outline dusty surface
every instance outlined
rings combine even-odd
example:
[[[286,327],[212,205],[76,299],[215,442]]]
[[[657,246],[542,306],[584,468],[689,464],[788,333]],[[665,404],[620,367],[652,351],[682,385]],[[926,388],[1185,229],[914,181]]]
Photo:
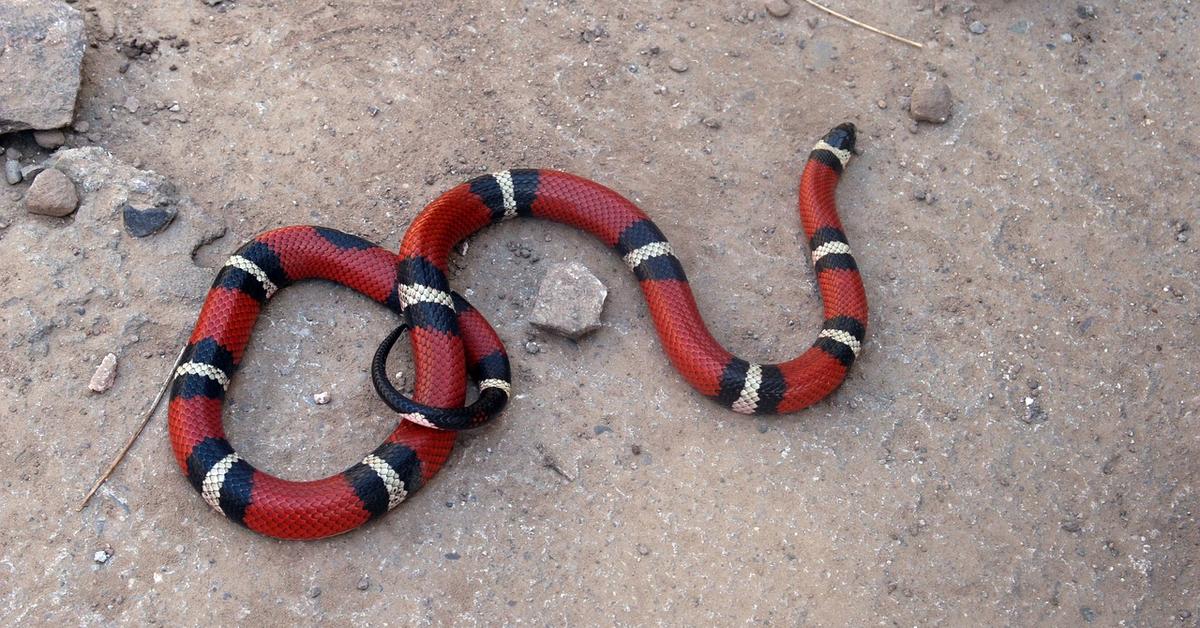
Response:
[[[783,19],[766,16],[761,3],[636,1],[617,11],[575,2],[261,2],[223,4],[80,0],[95,47],[87,50],[73,146],[98,145],[166,176],[193,202],[165,232],[137,241],[122,233],[118,215],[85,212],[60,220],[24,214],[21,186],[0,188],[0,413],[0,623],[332,624],[639,623],[1195,625],[1200,614],[1198,295],[1197,9],[1188,2],[1100,2],[1089,20],[1072,3],[988,2],[930,10],[928,2],[835,2],[847,12],[934,45],[921,52],[796,7]],[[820,309],[794,214],[795,176],[808,148],[830,125],[849,119],[864,132],[838,199],[874,308],[865,351],[844,387],[830,400],[795,416],[749,421],[699,398],[665,363],[633,279],[616,256],[569,228],[533,222],[506,224],[475,238],[454,281],[494,323],[514,353],[518,397],[498,423],[463,438],[447,469],[394,513],[349,535],[317,543],[280,543],[236,527],[207,508],[173,465],[161,415],[99,497],[80,515],[72,508],[134,426],[191,326],[216,264],[253,233],[287,223],[324,223],[395,247],[412,216],[442,190],[478,172],[521,164],[562,168],[605,182],[640,202],[673,240],[716,336],[748,359],[784,360],[811,343]],[[390,430],[393,419],[370,389],[365,368],[376,343],[394,323],[387,312],[344,289],[308,284],[283,291],[269,307],[232,394],[226,425],[239,451],[264,469],[295,479],[329,475],[356,461]],[[602,328],[576,344],[532,330],[525,319],[547,261],[582,260],[611,290]],[[949,123],[912,129],[902,100],[926,73],[943,74],[957,101]],[[120,358],[114,388],[98,395],[86,383],[108,351]],[[157,39],[158,53],[130,61],[119,46],[135,39],[134,55]],[[210,243],[212,220],[225,223],[226,235]],[[548,454],[573,480],[542,465]]]

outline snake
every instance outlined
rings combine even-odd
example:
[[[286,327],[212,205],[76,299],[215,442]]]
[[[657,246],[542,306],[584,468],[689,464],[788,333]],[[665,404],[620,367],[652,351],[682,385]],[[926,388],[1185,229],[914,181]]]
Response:
[[[847,122],[832,129],[812,149],[800,176],[798,210],[823,306],[823,323],[814,343],[797,358],[777,364],[757,364],[732,355],[712,336],[703,320],[681,264],[663,233],[638,206],[608,187],[577,175],[546,169],[514,169],[482,175],[451,188],[431,202],[413,219],[396,254],[353,234],[318,226],[288,226],[261,233],[239,248],[218,271],[172,376],[167,427],[175,460],[193,487],[214,510],[255,532],[282,539],[317,539],[347,532],[390,511],[430,480],[448,460],[458,431],[483,425],[503,410],[512,393],[511,367],[504,345],[484,316],[448,284],[450,254],[456,245],[486,226],[524,216],[559,222],[590,233],[619,254],[637,278],[666,357],[693,389],[737,413],[759,415],[796,412],[825,398],[841,385],[863,346],[868,314],[864,286],[836,208],[834,191],[856,148],[856,128]],[[322,279],[350,288],[395,312],[402,322],[379,346],[371,363],[371,381],[386,405],[401,418],[382,444],[341,473],[313,481],[291,481],[257,469],[234,450],[225,433],[221,414],[227,390],[245,354],[255,324],[271,296],[295,282]],[[385,374],[388,352],[407,331],[414,368],[412,396],[399,392]],[[468,378],[479,388],[478,396],[467,406]]]

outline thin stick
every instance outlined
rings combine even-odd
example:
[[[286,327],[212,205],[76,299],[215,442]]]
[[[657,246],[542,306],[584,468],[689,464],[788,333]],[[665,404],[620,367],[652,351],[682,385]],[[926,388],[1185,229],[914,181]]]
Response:
[[[870,31],[909,45],[919,49],[923,49],[923,44],[916,42],[869,25],[837,12],[818,3],[813,0],[803,0],[816,8],[845,21]]]
[[[163,383],[152,403],[143,416],[141,423],[103,474],[99,477],[78,506],[76,510],[78,512],[83,510],[93,496],[114,472],[149,423],[173,379],[177,368],[187,346],[180,351],[167,377]]]

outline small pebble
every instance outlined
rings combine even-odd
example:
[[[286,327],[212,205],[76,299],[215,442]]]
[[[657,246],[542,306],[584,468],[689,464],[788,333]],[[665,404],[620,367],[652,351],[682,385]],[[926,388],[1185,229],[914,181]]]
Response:
[[[1095,6],[1090,4],[1079,4],[1076,10],[1078,16],[1083,19],[1095,19],[1097,15]]]
[[[367,591],[370,587],[370,579],[366,576],[364,576],[357,581],[356,588],[360,591]]]
[[[541,348],[537,342],[531,340],[526,342],[524,347],[526,352],[529,354],[536,354],[540,353]]]
[[[331,395],[327,392],[319,392],[313,395],[313,400],[316,404],[321,405],[325,405],[331,402]]]
[[[643,544],[638,544],[636,547],[638,554],[642,556],[647,556],[651,553],[649,548]]]
[[[987,27],[982,21],[976,20],[971,22],[968,28],[971,33],[979,35],[983,34],[987,32]]]
[[[888,104],[886,100],[881,99],[876,102],[879,109],[884,110],[888,109]]]
[[[630,449],[632,454],[636,456],[641,454],[642,450],[640,446],[636,444],[632,444]]]
[[[929,122],[937,124],[943,123],[951,116],[953,101],[951,91],[944,81],[933,79],[928,79],[915,87],[911,95],[909,111],[911,118],[917,121]]]
[[[55,129],[53,130],[41,130],[33,132],[33,138],[39,147],[49,150],[53,150],[64,145],[66,140],[65,135],[61,130]]]
[[[5,156],[7,159],[19,161],[23,156],[20,150],[15,147],[7,147],[4,152]]]
[[[110,389],[115,380],[117,364],[117,357],[112,353],[108,353],[103,359],[101,363],[96,369],[88,385],[89,389],[97,393],[103,393]]]
[[[307,596],[311,599],[315,599],[319,597],[322,592],[320,588],[316,586],[312,586],[314,587],[309,588],[307,592]]]
[[[93,561],[98,564],[103,564],[107,562],[111,557],[111,553],[106,550],[99,550],[94,553],[93,557]]]
[[[678,73],[682,73],[688,71],[689,67],[686,61],[678,57],[672,57],[668,63],[670,69]]]
[[[62,172],[53,168],[40,172],[33,181],[25,196],[26,209],[29,213],[57,217],[64,217],[74,212],[79,204],[79,198],[73,182]]]
[[[23,178],[20,162],[13,159],[6,159],[4,169],[6,182],[10,185],[16,185],[22,182]]]
[[[90,129],[90,123],[85,120],[82,120],[75,122],[72,128],[78,133],[87,133]]]
[[[462,557],[456,552],[449,552],[444,555],[445,559],[450,560],[457,560]]]
[[[783,18],[790,14],[792,6],[785,0],[768,0],[765,5],[767,12],[771,15],[777,18]]]
[[[126,98],[123,104],[124,108],[130,113],[137,113],[140,107],[140,104],[137,98],[131,95]]]

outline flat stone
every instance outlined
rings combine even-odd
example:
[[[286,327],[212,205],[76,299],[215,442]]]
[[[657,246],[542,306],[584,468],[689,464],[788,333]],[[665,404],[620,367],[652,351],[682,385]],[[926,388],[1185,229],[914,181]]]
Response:
[[[669,68],[674,71],[680,73],[686,72],[689,68],[687,62],[681,58],[677,57],[672,57],[668,63]]]
[[[530,320],[533,325],[573,339],[578,339],[600,326],[600,319],[607,293],[606,287],[584,266],[576,262],[568,262],[554,265],[550,268],[541,282]]]
[[[910,103],[910,115],[914,120],[939,124],[943,123],[951,117],[953,103],[950,89],[944,82],[933,79],[929,79],[918,85],[912,92]]]
[[[0,133],[31,129],[53,129],[70,125],[80,84],[80,69],[86,43],[82,13],[59,0],[6,0],[0,3],[0,57],[3,77],[0,81]]]
[[[109,353],[103,359],[101,363],[95,371],[88,384],[89,389],[97,393],[103,393],[110,389],[114,382],[116,376],[117,360],[115,354]]]
[[[50,130],[38,130],[33,133],[33,138],[39,147],[49,150],[54,150],[64,145],[66,141],[65,133],[58,129]]]
[[[58,217],[68,216],[79,207],[79,198],[73,182],[62,172],[56,169],[47,169],[37,175],[25,196],[26,211],[36,214]]]
[[[126,204],[122,211],[124,225],[127,232],[134,237],[145,237],[159,232],[171,223],[175,217],[177,212],[173,206],[141,208]]]

